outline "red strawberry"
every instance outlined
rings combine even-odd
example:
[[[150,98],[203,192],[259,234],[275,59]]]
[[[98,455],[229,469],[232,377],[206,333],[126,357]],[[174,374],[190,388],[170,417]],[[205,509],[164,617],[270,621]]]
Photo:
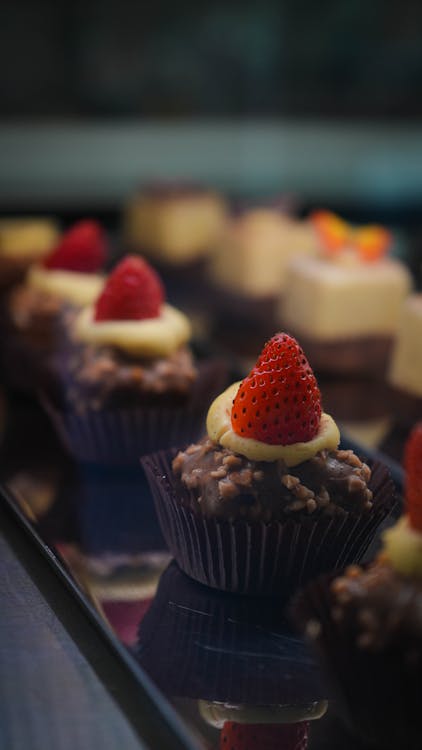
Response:
[[[308,722],[304,722],[289,724],[242,724],[234,722],[225,722],[220,737],[220,750],[306,750],[308,743]]]
[[[411,526],[418,531],[422,532],[422,422],[415,426],[410,435],[405,448],[404,465],[406,474],[405,487],[405,493],[407,512]]]
[[[77,223],[65,233],[59,243],[51,253],[44,261],[44,267],[51,269],[58,269],[76,272],[95,273],[103,267],[106,259],[106,239],[104,231],[97,222],[86,220]]]
[[[294,338],[285,333],[277,333],[265,346],[255,366],[247,377],[242,381],[233,403],[231,415],[232,426],[235,433],[246,438],[252,438],[268,444],[285,445],[312,440],[318,432],[321,414],[321,396],[315,377],[302,349]]]
[[[95,320],[99,321],[106,320],[140,320],[159,316],[161,306],[164,301],[164,290],[160,278],[153,268],[142,258],[135,256],[126,256],[115,268],[110,275],[104,288],[96,303]]]

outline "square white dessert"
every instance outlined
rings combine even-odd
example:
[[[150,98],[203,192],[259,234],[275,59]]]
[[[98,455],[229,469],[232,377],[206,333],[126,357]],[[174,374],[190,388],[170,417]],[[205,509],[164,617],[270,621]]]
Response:
[[[129,202],[125,218],[125,235],[129,244],[154,259],[167,261],[175,264],[188,262],[209,253],[220,235],[226,218],[226,209],[224,201],[216,194],[206,191],[183,191],[172,193],[170,189],[167,195],[165,191],[161,194],[140,193]]]
[[[309,222],[297,221],[273,209],[268,208],[252,209],[229,223],[218,246],[210,259],[209,268],[210,276],[215,283],[234,293],[249,295],[254,297],[267,296],[278,296],[284,287],[287,267],[291,259],[299,254],[310,255],[317,252],[316,234]]]
[[[298,258],[291,263],[287,273],[286,288],[280,310],[283,326],[299,335],[322,341],[331,341],[371,336],[392,336],[397,328],[402,304],[411,287],[411,276],[406,267],[398,261],[388,258],[370,262],[364,262],[346,254],[341,261],[319,258]]]
[[[416,397],[422,397],[422,294],[411,294],[404,303],[402,308],[397,335],[392,355],[388,379],[392,385]]]

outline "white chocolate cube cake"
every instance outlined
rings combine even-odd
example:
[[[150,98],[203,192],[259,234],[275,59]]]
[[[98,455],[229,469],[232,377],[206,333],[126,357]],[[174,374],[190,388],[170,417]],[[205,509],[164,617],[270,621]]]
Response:
[[[179,265],[200,259],[207,255],[214,246],[220,235],[226,219],[226,206],[224,200],[216,193],[210,190],[182,185],[168,186],[164,185],[149,188],[136,194],[129,202],[125,212],[124,223],[125,242],[133,251],[138,251],[154,260]]]
[[[215,285],[237,294],[250,296],[255,298],[267,296],[279,296],[285,285],[287,267],[292,258],[302,254],[309,256],[317,252],[317,246],[315,233],[310,223],[297,221],[280,212],[270,208],[256,208],[248,211],[228,223],[219,243],[209,261],[209,274]]]
[[[418,399],[422,398],[422,293],[410,295],[403,304],[396,341],[393,349],[388,378],[391,385],[403,392]]]
[[[411,287],[411,275],[401,262],[386,257],[375,262],[361,262],[351,257],[350,262],[336,261],[324,258],[298,258],[290,265],[287,275],[286,293],[282,302],[281,315],[284,326],[304,337],[323,342],[371,337],[393,337],[398,327],[401,306]]]

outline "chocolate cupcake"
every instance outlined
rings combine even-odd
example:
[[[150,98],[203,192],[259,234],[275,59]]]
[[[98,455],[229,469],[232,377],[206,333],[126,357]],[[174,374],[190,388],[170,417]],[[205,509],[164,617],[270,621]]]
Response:
[[[411,287],[411,274],[400,261],[385,256],[392,239],[390,233],[380,227],[371,226],[354,228],[329,212],[321,211],[311,217],[319,237],[320,251],[318,257],[296,259],[289,265],[285,296],[280,311],[282,323],[300,338],[314,369],[322,373],[367,375],[378,376],[384,373],[398,326],[401,305]]]
[[[422,459],[422,425],[418,425],[412,434],[406,449],[406,494],[407,514],[383,534],[384,546],[378,559],[366,568],[351,566],[339,577],[321,580],[311,585],[298,598],[294,608],[295,618],[314,643],[330,678],[340,698],[343,717],[364,738],[377,746],[419,748],[422,742],[422,731],[419,726],[418,715],[422,685],[422,487],[420,466]]]
[[[342,567],[344,563],[360,560],[379,525],[394,505],[393,486],[384,467],[376,465],[371,469],[351,451],[338,450],[340,435],[334,420],[322,411],[320,393],[313,373],[298,343],[286,334],[276,334],[265,347],[254,368],[244,381],[231,386],[212,403],[207,416],[207,437],[178,453],[161,453],[143,460],[155,499],[160,522],[170,550],[183,570],[198,581],[228,591],[259,594],[282,593],[288,595],[305,581],[321,572]]]
[[[5,301],[2,319],[3,332],[1,354],[1,366],[9,385],[26,390],[34,390],[42,384],[47,385],[42,381],[48,374],[47,359],[58,350],[62,350],[70,344],[67,333],[68,325],[77,310],[93,301],[101,290],[104,280],[100,272],[105,263],[107,246],[103,229],[95,222],[83,220],[70,229],[42,262],[31,266],[23,284],[14,288]]]
[[[60,393],[43,399],[69,451],[78,459],[95,463],[136,464],[143,453],[179,443],[197,435],[203,420],[205,393],[217,386],[225,376],[220,362],[206,363],[197,367],[187,345],[190,335],[189,321],[184,314],[164,302],[164,290],[157,274],[146,262],[136,256],[128,256],[115,267],[95,305],[85,308],[75,319],[69,329],[73,346],[68,357],[62,357],[56,364],[62,386]]]

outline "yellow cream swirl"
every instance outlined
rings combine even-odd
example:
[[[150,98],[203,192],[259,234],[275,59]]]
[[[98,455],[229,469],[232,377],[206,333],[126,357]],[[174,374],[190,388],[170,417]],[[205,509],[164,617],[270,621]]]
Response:
[[[27,278],[28,284],[35,289],[54,295],[63,300],[79,307],[91,304],[98,297],[102,290],[105,278],[101,275],[61,270],[53,270],[45,269],[39,265],[35,265],[30,268]]]
[[[340,441],[340,434],[337,426],[331,416],[325,413],[322,414],[318,433],[312,440],[286,445],[270,445],[257,440],[240,436],[233,431],[231,421],[232,402],[242,382],[238,382],[233,384],[217,397],[211,405],[208,412],[206,425],[209,438],[220,445],[246,457],[250,460],[270,462],[281,460],[289,467],[295,466],[313,457],[320,451],[324,449],[331,450],[337,449]]]
[[[94,317],[94,307],[90,306],[83,310],[76,319],[74,329],[75,337],[87,343],[102,345],[113,345],[131,354],[151,358],[170,355],[188,341],[191,336],[191,328],[188,318],[180,311],[167,304],[163,304],[159,317],[140,320],[108,320],[96,321]]]
[[[386,557],[394,569],[405,575],[411,575],[422,576],[422,534],[411,527],[407,516],[402,516],[394,526],[388,529],[383,533],[384,551]]]
[[[208,701],[200,699],[198,705],[200,714],[209,725],[222,729],[224,725],[228,721],[245,724],[287,724],[320,719],[327,712],[328,704],[327,700],[311,701],[307,703],[293,705],[285,704],[264,706],[260,705],[248,705]]]

